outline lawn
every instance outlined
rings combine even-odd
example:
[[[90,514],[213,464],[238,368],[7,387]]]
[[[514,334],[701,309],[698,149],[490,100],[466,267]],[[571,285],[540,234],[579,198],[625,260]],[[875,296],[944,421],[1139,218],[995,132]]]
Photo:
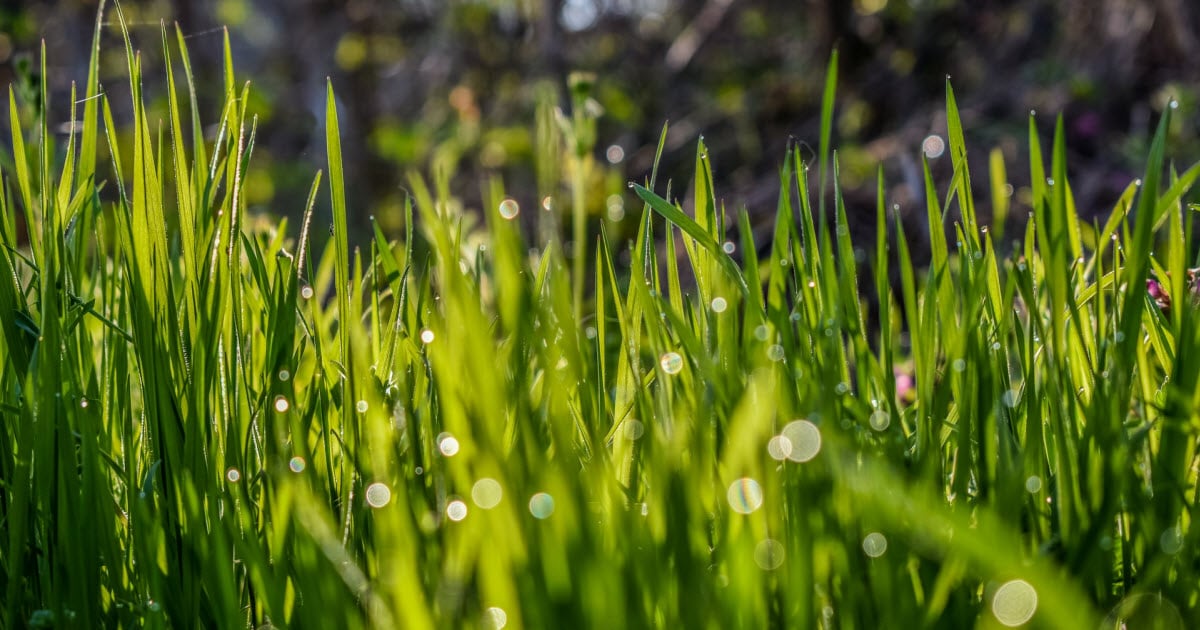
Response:
[[[46,90],[23,102],[10,90],[12,157],[4,156],[0,236],[0,627],[682,628],[1186,628],[1200,620],[1197,454],[1200,342],[1190,190],[1200,166],[1180,170],[1167,158],[1171,107],[1164,108],[1142,177],[1095,223],[1080,219],[1071,193],[1061,119],[1049,139],[1029,120],[1031,206],[1013,198],[1001,154],[968,156],[953,90],[946,84],[947,149],[954,176],[937,182],[925,165],[928,261],[915,262],[880,175],[873,243],[854,243],[831,140],[837,54],[828,65],[821,136],[781,157],[777,213],[769,242],[755,242],[747,213],[723,206],[702,141],[697,142],[694,173],[657,173],[632,184],[620,203],[639,220],[636,238],[624,243],[581,211],[595,128],[580,110],[546,126],[542,150],[561,152],[562,178],[574,185],[561,231],[533,239],[521,219],[544,210],[521,206],[498,178],[484,183],[487,202],[479,212],[464,211],[445,172],[409,175],[404,237],[396,241],[348,207],[370,207],[345,189],[334,84],[328,88],[326,170],[316,174],[299,224],[262,219],[241,193],[254,162],[256,120],[226,41],[224,106],[201,112],[182,32],[163,28],[166,76],[143,77],[133,42],[126,41],[132,117],[118,121],[98,79],[98,52],[71,105],[72,135],[52,134]],[[143,80],[168,96],[165,118],[144,106]]]

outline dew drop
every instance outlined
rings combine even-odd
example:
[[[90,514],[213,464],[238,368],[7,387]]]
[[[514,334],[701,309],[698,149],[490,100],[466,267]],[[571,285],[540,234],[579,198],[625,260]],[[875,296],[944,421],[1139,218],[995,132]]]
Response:
[[[682,371],[684,364],[683,358],[677,352],[668,352],[660,357],[660,365],[664,372],[671,375],[679,374]]]
[[[484,626],[490,630],[501,630],[507,625],[507,614],[502,608],[496,607],[490,607],[484,611]]]
[[[81,397],[79,403],[80,407],[83,409],[87,409],[89,405],[89,400],[85,397]]]
[[[307,285],[302,287],[300,292],[303,299],[307,300],[312,298],[314,294],[314,291],[311,286]]]
[[[284,395],[278,395],[274,400],[274,408],[277,413],[286,413],[290,408],[290,402]]]
[[[356,409],[358,413],[364,413],[368,410],[369,406],[368,402],[365,400],[359,400],[356,404]]]
[[[294,473],[300,473],[304,471],[306,467],[306,462],[304,458],[299,456],[294,456],[289,461],[289,469]]]
[[[1184,630],[1187,626],[1179,610],[1172,601],[1158,592],[1143,592],[1128,596],[1116,605],[1104,619],[1102,628],[1113,628],[1119,630],[1138,630],[1145,629],[1168,630]],[[1111,548],[1111,539],[1108,544]]]
[[[1032,494],[1038,493],[1042,488],[1042,480],[1036,475],[1032,475],[1026,479],[1025,486],[1026,491]]]
[[[615,222],[619,222],[625,218],[625,206],[623,198],[619,195],[613,194],[608,197],[606,201],[607,216],[610,221]]]
[[[940,157],[945,152],[945,141],[939,135],[933,134],[926,137],[922,143],[922,150],[926,157],[932,159]]]
[[[457,454],[460,449],[459,441],[454,436],[447,432],[443,432],[436,437],[436,441],[439,452],[445,457],[451,457]]]
[[[784,545],[780,542],[769,538],[761,541],[757,544],[754,553],[754,558],[755,562],[762,570],[771,571],[778,568],[783,564],[786,554]]]
[[[532,496],[529,502],[529,509],[532,515],[538,519],[547,519],[552,515],[555,509],[555,503],[553,498],[550,494],[542,492]]]
[[[787,457],[791,461],[801,463],[810,461],[819,453],[822,443],[820,430],[815,424],[808,420],[796,420],[786,425],[780,433],[791,442],[793,448]]]
[[[782,345],[777,344],[773,344],[767,348],[767,358],[775,362],[782,362],[785,358],[785,351]]]
[[[369,485],[365,492],[365,498],[367,503],[370,507],[378,509],[387,505],[391,499],[391,490],[385,483],[377,482]]]
[[[241,477],[240,471],[237,468],[231,467],[226,470],[226,479],[231,483],[236,483],[240,481]]]
[[[746,477],[734,481],[729,487],[727,493],[727,500],[732,510],[740,514],[749,514],[761,507],[763,500],[763,492],[759,483],[754,479]]]
[[[291,373],[287,369],[283,369],[278,372],[277,376],[279,381],[284,382],[288,381],[291,377]]]
[[[486,510],[494,508],[501,502],[503,494],[502,488],[499,482],[491,478],[481,478],[474,483],[471,492],[471,496],[474,503],[480,508]]]
[[[1181,527],[1175,526],[1166,529],[1160,536],[1160,547],[1163,552],[1168,555],[1174,555],[1178,553],[1182,550],[1184,543]]]
[[[877,532],[873,532],[865,536],[862,543],[862,548],[865,554],[872,558],[878,558],[885,554],[888,546],[888,542],[886,538],[882,533]]]
[[[1038,602],[1037,592],[1028,582],[1019,579],[1006,582],[997,589],[993,597],[992,606],[993,613],[998,621],[1005,626],[1013,627],[1021,625],[1029,621],[1036,611]]]
[[[421,341],[425,344],[429,344],[433,342],[435,337],[434,332],[427,328],[420,333],[420,337]]]
[[[781,435],[776,435],[769,439],[767,445],[767,450],[770,457],[778,462],[788,458],[793,449],[792,443],[788,437]]]
[[[606,158],[609,163],[615,165],[623,161],[625,157],[625,151],[620,145],[614,144],[608,147],[606,151]]]
[[[890,424],[891,418],[888,412],[881,410],[876,410],[871,415],[868,422],[873,430],[881,432],[886,430]]]
[[[511,198],[507,198],[499,203],[498,211],[501,217],[507,220],[515,219],[519,213],[519,206],[518,202]]]
[[[631,441],[636,440],[643,436],[645,428],[643,423],[635,419],[628,419],[623,422],[622,432],[625,438]]]
[[[716,313],[722,313],[726,310],[728,305],[726,300],[722,297],[715,297],[711,302],[711,309]]]
[[[458,522],[466,518],[468,511],[468,506],[463,500],[453,500],[446,506],[446,515],[451,521]]]
[[[735,252],[736,248],[735,244],[731,241],[725,241],[722,246],[722,250],[727,254],[732,254]]]

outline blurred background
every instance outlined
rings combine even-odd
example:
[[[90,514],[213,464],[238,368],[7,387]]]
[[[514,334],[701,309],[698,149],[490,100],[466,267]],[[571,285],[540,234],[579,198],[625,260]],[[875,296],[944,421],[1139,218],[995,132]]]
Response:
[[[834,136],[852,216],[873,217],[875,165],[886,167],[890,202],[912,217],[921,214],[920,159],[924,149],[944,185],[950,166],[939,161],[946,76],[951,77],[963,116],[983,214],[987,210],[987,153],[1002,149],[1013,186],[1013,217],[1028,211],[1026,140],[1029,111],[1034,110],[1047,147],[1056,114],[1065,114],[1072,184],[1082,216],[1108,212],[1120,192],[1142,167],[1148,136],[1170,97],[1180,100],[1170,153],[1185,160],[1200,154],[1196,125],[1200,93],[1200,3],[1175,0],[128,0],[121,3],[148,77],[162,76],[160,22],[177,23],[185,35],[201,87],[202,120],[214,124],[220,115],[223,25],[228,27],[239,83],[249,80],[260,129],[247,191],[253,207],[275,215],[298,215],[315,169],[324,167],[324,88],[327,75],[338,93],[352,222],[364,229],[371,213],[391,235],[399,233],[408,170],[446,169],[465,208],[478,208],[487,177],[498,174],[523,208],[539,208],[546,197],[568,199],[561,169],[547,169],[537,138],[538,103],[573,109],[566,76],[573,71],[595,72],[587,107],[598,119],[588,198],[589,215],[627,233],[637,223],[625,182],[647,178],[663,123],[670,122],[658,189],[670,178],[676,191],[689,190],[697,137],[706,138],[719,197],[731,211],[744,206],[763,219],[774,212],[779,168],[790,139],[813,160],[826,62],[836,46],[841,58]],[[0,84],[35,85],[38,41],[46,40],[53,115],[67,122],[70,81],[83,82],[97,0],[6,1],[0,11]],[[101,80],[118,113],[128,97],[119,31],[113,25],[105,33]],[[163,85],[147,80],[146,97],[164,105]],[[111,5],[104,19],[117,21]]]

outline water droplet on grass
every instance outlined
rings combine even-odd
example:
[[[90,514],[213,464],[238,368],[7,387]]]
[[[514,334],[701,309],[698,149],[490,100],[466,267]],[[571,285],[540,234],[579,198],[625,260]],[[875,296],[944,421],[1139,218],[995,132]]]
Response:
[[[285,396],[279,395],[274,400],[274,408],[277,413],[283,413],[287,412],[290,408],[290,403]]]
[[[391,490],[385,483],[377,482],[369,485],[365,492],[365,498],[367,503],[370,507],[378,509],[387,505],[391,499]]]
[[[714,297],[711,303],[711,307],[714,313],[722,313],[726,310],[728,305],[726,300],[722,297]]]
[[[872,428],[873,429],[881,432],[886,430],[890,424],[891,419],[890,414],[882,410],[877,410],[872,413],[869,419],[869,423]]]
[[[427,328],[420,333],[420,337],[421,341],[425,344],[429,344],[433,342],[435,337],[434,332]]]
[[[722,250],[727,254],[732,254],[735,252],[736,248],[735,244],[731,241],[726,241],[722,246]]]
[[[555,503],[553,498],[550,494],[542,492],[532,496],[529,502],[529,509],[532,515],[538,519],[547,519],[552,515],[555,509]]]
[[[461,521],[466,518],[469,510],[467,504],[461,500],[454,500],[447,505],[446,512],[447,517],[452,521],[457,522]]]
[[[794,448],[789,438],[781,435],[770,437],[767,444],[767,450],[770,457],[775,460],[780,461],[787,459]]]
[[[507,198],[499,203],[498,211],[501,217],[507,220],[511,220],[517,217],[519,213],[519,204],[513,199]]]
[[[684,364],[683,358],[677,352],[669,352],[661,356],[660,365],[664,372],[671,375],[679,374],[682,371]]]
[[[955,372],[963,372],[966,367],[966,362],[962,359],[957,359],[952,363],[952,367]]]
[[[475,504],[482,509],[487,510],[494,508],[501,502],[503,493],[501,485],[495,479],[487,478],[482,478],[475,482],[471,491],[471,497]]]
[[[290,459],[289,464],[289,469],[295,473],[300,473],[304,471],[306,467],[306,462],[304,458],[299,456],[295,456]]]
[[[1026,491],[1032,494],[1038,493],[1042,487],[1042,480],[1036,475],[1032,475],[1026,479],[1025,486]]]
[[[774,344],[767,348],[767,356],[771,361],[780,362],[785,359],[785,351],[782,345]]]
[[[501,630],[507,625],[507,614],[502,608],[496,607],[490,607],[484,611],[484,625],[491,630]]]
[[[768,571],[774,570],[780,567],[784,562],[786,553],[784,545],[778,541],[769,538],[761,541],[757,544],[754,553],[754,559],[757,565],[762,569]]]
[[[1038,602],[1037,592],[1028,582],[1019,579],[1006,582],[996,590],[992,603],[992,611],[998,621],[1005,626],[1013,627],[1021,625],[1029,621],[1036,611]]]
[[[793,448],[788,456],[789,460],[800,463],[807,462],[813,459],[820,451],[822,440],[819,428],[813,423],[807,420],[798,420],[790,423],[783,428],[781,435],[787,438],[791,443]]]
[[[79,403],[80,407],[83,409],[87,409],[89,405],[89,400],[85,397],[81,397]]]
[[[288,381],[291,377],[291,373],[287,369],[283,369],[278,372],[277,376],[279,381],[284,382]]]
[[[624,199],[619,195],[613,194],[608,197],[606,201],[606,206],[608,219],[613,222],[618,222],[624,219],[625,215]]]
[[[727,500],[732,510],[740,514],[749,514],[761,507],[763,500],[763,492],[759,483],[754,479],[746,477],[734,481],[729,487],[727,493]]]
[[[368,402],[365,400],[359,400],[356,405],[356,409],[358,413],[364,413],[368,410],[369,406]]]
[[[231,483],[238,483],[241,479],[241,473],[237,468],[231,467],[226,470],[226,479]]]
[[[459,452],[460,446],[459,442],[454,436],[447,432],[443,432],[436,437],[436,441],[439,452],[446,457],[451,457],[455,455]]]
[[[872,558],[878,558],[885,554],[888,546],[888,542],[886,538],[882,533],[876,532],[872,532],[863,539],[862,548],[865,554]]]
[[[1182,630],[1186,627],[1183,618],[1175,604],[1160,593],[1143,593],[1128,596],[1113,608],[1103,621],[1102,628],[1113,628],[1119,630],[1138,630],[1143,629],[1166,630]]]
[[[645,428],[643,423],[635,419],[624,420],[622,432],[626,439],[631,440],[637,440],[644,434]]]
[[[625,151],[620,145],[614,144],[608,147],[605,154],[608,162],[614,165],[623,161],[625,156]]]
[[[304,285],[301,289],[300,293],[302,298],[306,300],[310,299],[314,296],[314,291],[310,285]]]
[[[926,157],[932,159],[940,157],[945,152],[945,141],[939,135],[933,134],[926,137],[922,143],[922,150]]]
[[[1160,536],[1160,547],[1165,554],[1174,555],[1183,549],[1184,541],[1181,528],[1177,526],[1166,529]]]

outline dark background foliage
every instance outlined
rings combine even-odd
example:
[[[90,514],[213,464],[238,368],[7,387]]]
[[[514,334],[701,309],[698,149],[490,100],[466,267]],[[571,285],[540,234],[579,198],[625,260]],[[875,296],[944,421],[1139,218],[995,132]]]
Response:
[[[624,181],[647,177],[662,124],[671,121],[662,172],[686,191],[696,137],[705,136],[724,202],[765,215],[774,208],[779,164],[791,139],[811,158],[816,141],[824,67],[834,46],[842,58],[835,135],[852,214],[871,212],[875,164],[885,165],[890,198],[906,215],[919,216],[921,143],[930,135],[944,134],[944,83],[951,76],[967,128],[972,160],[982,166],[990,150],[999,146],[1008,162],[1017,217],[1027,209],[1023,164],[1028,111],[1036,109],[1042,134],[1049,134],[1056,114],[1065,114],[1074,191],[1084,217],[1107,210],[1140,166],[1148,132],[1170,96],[1180,99],[1174,153],[1195,155],[1200,67],[1200,6],[1182,0],[443,0],[127,0],[121,5],[150,77],[161,76],[161,22],[180,24],[201,80],[203,119],[213,123],[219,115],[222,26],[228,26],[240,82],[250,78],[260,130],[248,192],[255,207],[277,214],[296,214],[313,171],[324,164],[323,116],[325,77],[331,77],[339,98],[352,209],[360,219],[372,212],[388,230],[398,229],[406,170],[436,165],[453,170],[456,189],[468,207],[477,206],[485,176],[500,173],[517,199],[535,208],[543,193],[534,179],[535,109],[540,95],[570,109],[565,80],[571,70],[589,70],[599,76],[592,96],[602,108],[596,153],[601,168],[589,202],[592,214],[604,214],[611,194],[625,195]],[[35,83],[38,41],[46,41],[53,115],[66,121],[70,80],[82,81],[97,0],[7,2],[0,12],[0,82]],[[124,58],[115,26],[106,31],[102,73],[119,116]],[[148,94],[161,96],[161,85],[146,85]],[[934,158],[935,172],[950,170]]]

